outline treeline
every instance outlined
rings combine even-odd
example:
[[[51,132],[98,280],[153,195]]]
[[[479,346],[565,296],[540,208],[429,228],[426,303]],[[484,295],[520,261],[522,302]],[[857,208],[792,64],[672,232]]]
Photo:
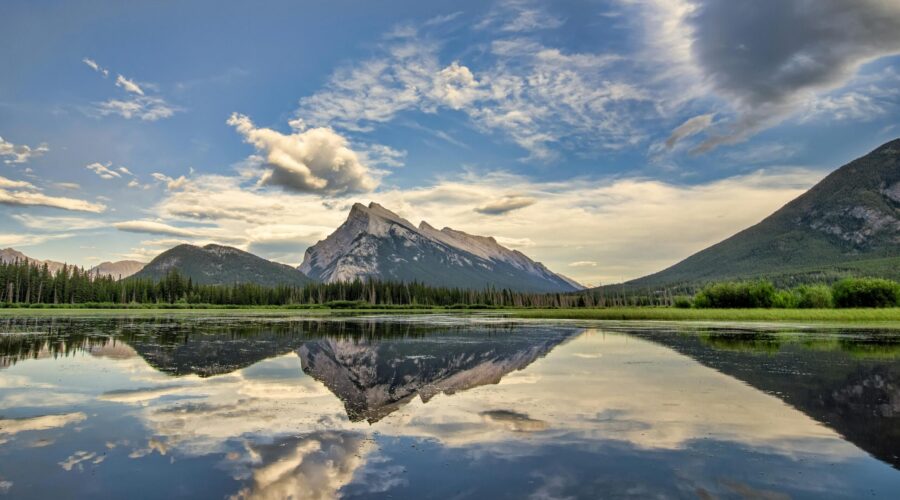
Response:
[[[591,293],[575,294],[522,293],[504,289],[477,290],[429,286],[418,283],[406,283],[383,281],[357,281],[341,283],[313,283],[302,287],[292,286],[269,287],[244,283],[225,285],[199,285],[175,270],[170,271],[164,279],[158,281],[132,278],[121,280],[93,275],[81,268],[66,266],[52,274],[47,267],[22,262],[0,263],[0,305],[38,305],[47,304],[74,305],[97,304],[200,305],[267,306],[325,306],[336,308],[371,306],[472,307],[590,307],[614,304]]]
[[[683,297],[676,301],[676,307],[719,308],[815,308],[900,307],[900,283],[891,280],[874,278],[846,278],[831,285],[802,285],[788,289],[777,289],[771,282],[764,280],[756,281],[716,283],[707,285],[692,298]]]
[[[891,280],[859,278],[841,280],[833,285],[803,285],[790,289],[777,289],[770,281],[711,283],[691,297],[678,289],[660,289],[644,295],[618,293],[604,288],[572,293],[531,293],[489,288],[481,290],[430,286],[422,284],[371,280],[336,283],[314,283],[303,286],[280,286],[272,287],[243,283],[224,285],[199,285],[173,269],[160,281],[132,278],[121,280],[93,275],[82,268],[67,265],[52,274],[46,266],[17,261],[10,263],[0,263],[0,306],[78,305],[83,306],[111,305],[124,306],[183,307],[208,305],[215,306],[285,306],[347,308],[370,307],[432,307],[487,308],[510,307],[549,308],[664,306],[710,308],[778,308],[881,307],[900,306],[900,284]]]

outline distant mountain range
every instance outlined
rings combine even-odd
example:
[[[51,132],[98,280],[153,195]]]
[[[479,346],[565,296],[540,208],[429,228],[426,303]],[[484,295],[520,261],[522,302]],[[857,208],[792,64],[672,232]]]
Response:
[[[256,283],[262,285],[304,285],[313,281],[332,282],[371,278],[443,286],[479,289],[491,287],[534,292],[575,292],[584,287],[518,252],[501,246],[493,237],[478,236],[445,227],[439,230],[423,221],[417,226],[375,202],[368,205],[354,204],[347,218],[331,235],[307,249],[303,263],[297,268],[272,262],[235,248],[218,245],[180,245],[164,252],[147,264],[134,261],[104,262],[89,271],[102,276],[161,279],[173,268],[199,284]],[[900,279],[900,138],[836,170],[818,184],[759,223],[660,272],[611,287],[639,289],[679,286],[692,287],[711,281],[765,277],[782,284],[828,280],[847,275],[868,275]],[[41,265],[46,264],[52,273],[63,267],[63,263],[33,259],[12,248],[0,250],[0,262],[27,261]]]
[[[111,277],[115,279],[124,279],[138,272],[146,266],[146,263],[132,260],[125,260],[114,262],[103,262],[91,268],[89,272],[96,276]]]
[[[582,289],[578,283],[552,272],[541,263],[533,261],[520,252],[503,247],[492,237],[476,236],[448,228],[438,230],[423,221],[418,227],[375,202],[367,206],[357,203],[352,208],[346,221],[325,239],[309,248],[299,269],[311,278],[325,282],[331,282],[370,278],[407,282],[416,281],[431,285],[481,289],[489,286],[525,291],[550,292],[568,292]]]
[[[64,263],[48,260],[41,260],[29,257],[24,254],[23,253],[12,248],[8,248],[4,249],[0,249],[0,262],[7,263],[21,262],[26,261],[32,264],[40,266],[46,264],[50,273],[54,273],[60,269],[65,265]]]
[[[174,268],[183,276],[190,277],[195,284],[218,285],[241,283],[253,283],[266,286],[287,285],[303,286],[313,281],[304,274],[291,266],[270,261],[233,247],[211,244],[202,247],[186,244],[182,244],[160,254],[132,277],[139,278],[158,280],[163,278]]]
[[[805,193],[759,223],[660,272],[628,282],[624,285],[637,287],[658,286],[742,278],[769,277],[781,282],[812,281],[825,277],[845,274],[884,276],[900,280],[900,139],[885,144],[868,154],[838,169]]]

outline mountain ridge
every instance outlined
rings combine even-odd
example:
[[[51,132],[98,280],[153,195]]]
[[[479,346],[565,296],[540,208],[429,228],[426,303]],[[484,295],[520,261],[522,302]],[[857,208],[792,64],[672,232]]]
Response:
[[[312,278],[327,282],[372,278],[395,281],[418,282],[429,285],[468,288],[506,288],[525,291],[558,292],[575,291],[582,288],[570,279],[561,277],[518,251],[505,248],[492,237],[479,236],[448,228],[438,230],[423,220],[418,227],[395,213],[372,201],[368,206],[358,203],[353,205],[345,222],[327,237],[307,249],[303,262],[298,268]]]
[[[265,286],[288,285],[303,286],[313,281],[292,266],[270,261],[236,248],[217,244],[209,244],[202,247],[188,244],[181,244],[160,254],[130,278],[160,280],[166,276],[170,270],[174,269],[197,284],[212,285],[220,285],[238,283],[252,283]]]
[[[802,279],[803,274],[814,276],[833,269],[839,273],[900,275],[900,138],[885,144],[835,170],[814,186],[758,223],[661,271],[624,283],[628,286],[660,286],[670,284],[771,276]]]

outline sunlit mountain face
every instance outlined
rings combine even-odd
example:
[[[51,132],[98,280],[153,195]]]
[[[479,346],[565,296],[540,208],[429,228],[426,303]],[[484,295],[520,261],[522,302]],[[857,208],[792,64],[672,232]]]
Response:
[[[419,317],[363,320],[223,317],[199,319],[190,316],[5,320],[0,353],[0,455],[4,490],[18,497],[46,498],[60,492],[120,496],[140,482],[149,496],[229,496],[249,498],[512,496],[733,496],[852,497],[861,490],[889,496],[900,484],[896,462],[900,360],[895,337],[882,331],[740,328],[613,324],[603,328],[514,322],[500,318]]]

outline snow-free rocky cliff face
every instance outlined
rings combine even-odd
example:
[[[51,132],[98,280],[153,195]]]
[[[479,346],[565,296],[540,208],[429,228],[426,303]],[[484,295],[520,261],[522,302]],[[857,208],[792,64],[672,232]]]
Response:
[[[492,237],[475,236],[448,228],[438,230],[423,221],[418,227],[374,202],[367,207],[361,204],[354,204],[346,221],[333,233],[307,250],[304,260],[299,269],[309,277],[326,282],[346,281],[369,278],[410,282],[415,281],[431,285],[479,289],[490,286],[525,291],[558,292],[579,290],[581,286],[569,279],[552,272],[543,265],[530,259],[520,252],[503,247]]]

